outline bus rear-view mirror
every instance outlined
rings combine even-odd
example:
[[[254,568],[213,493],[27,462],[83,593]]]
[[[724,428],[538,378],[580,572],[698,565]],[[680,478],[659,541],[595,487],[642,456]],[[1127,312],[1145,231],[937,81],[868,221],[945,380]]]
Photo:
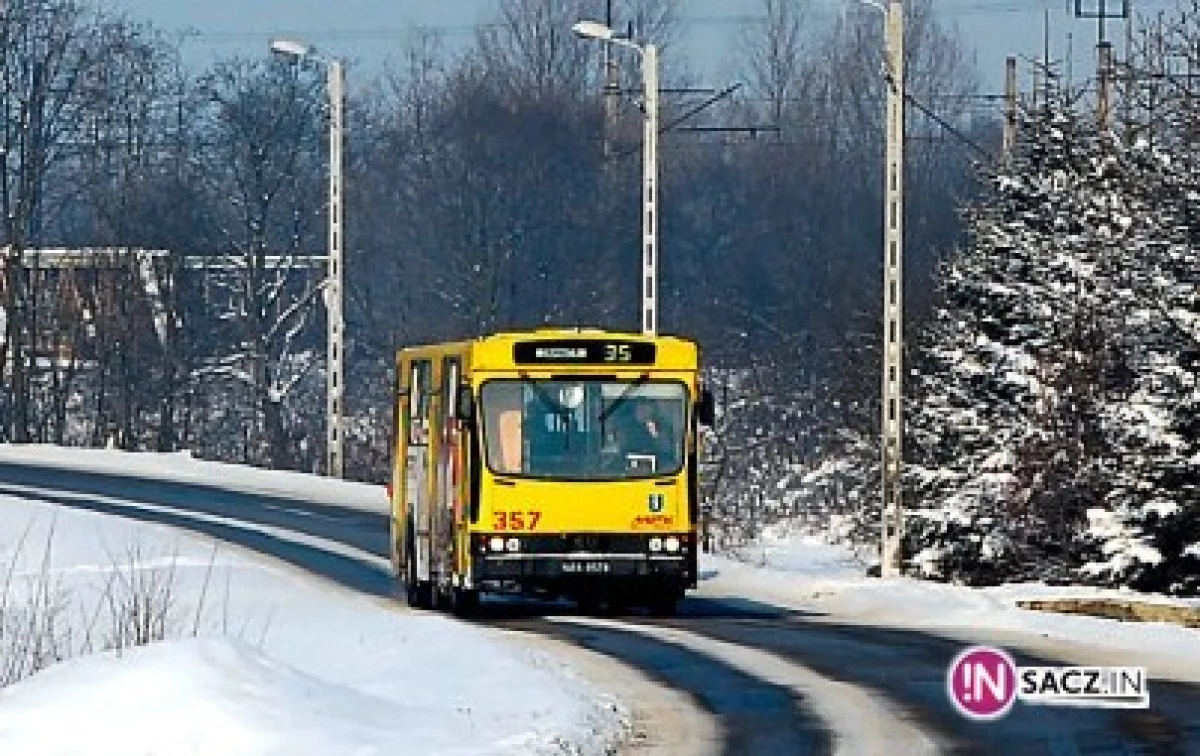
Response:
[[[715,422],[715,401],[712,392],[707,389],[702,389],[699,396],[696,406],[696,417],[698,422],[707,426],[712,427]]]

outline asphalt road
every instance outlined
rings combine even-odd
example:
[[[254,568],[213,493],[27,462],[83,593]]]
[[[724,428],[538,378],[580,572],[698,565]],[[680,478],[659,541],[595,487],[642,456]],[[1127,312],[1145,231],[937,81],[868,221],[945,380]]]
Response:
[[[559,604],[505,601],[487,603],[478,623],[552,638],[594,651],[637,669],[656,684],[677,691],[715,721],[719,754],[913,753],[918,752],[1073,756],[1077,754],[1200,754],[1200,686],[1151,680],[1151,709],[1123,711],[1017,705],[1007,717],[983,724],[960,717],[944,693],[945,670],[963,643],[924,633],[835,623],[826,618],[744,600],[706,596],[703,587],[682,602],[679,616],[667,619],[636,615],[591,619]],[[0,462],[0,493],[179,527],[267,554],[351,590],[399,602],[395,582],[379,562],[388,556],[388,529],[385,515],[272,496],[231,491],[215,485],[169,482]],[[1008,646],[1019,665],[1056,663]]]

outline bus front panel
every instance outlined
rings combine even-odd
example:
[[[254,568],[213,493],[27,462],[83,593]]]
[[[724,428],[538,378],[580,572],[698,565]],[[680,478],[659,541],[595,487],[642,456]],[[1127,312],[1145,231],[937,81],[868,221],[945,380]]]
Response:
[[[559,590],[610,581],[680,592],[695,582],[695,545],[687,483],[694,373],[677,374],[502,376],[481,381],[479,418],[485,468],[479,515],[472,546],[472,577],[477,581],[511,581]]]

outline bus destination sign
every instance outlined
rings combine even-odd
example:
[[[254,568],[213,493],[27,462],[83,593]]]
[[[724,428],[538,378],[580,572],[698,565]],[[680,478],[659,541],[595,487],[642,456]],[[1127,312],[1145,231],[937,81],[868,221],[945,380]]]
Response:
[[[656,358],[656,348],[654,344],[641,342],[570,339],[566,340],[544,340],[517,342],[514,346],[514,362],[521,364],[606,364],[653,365]]]

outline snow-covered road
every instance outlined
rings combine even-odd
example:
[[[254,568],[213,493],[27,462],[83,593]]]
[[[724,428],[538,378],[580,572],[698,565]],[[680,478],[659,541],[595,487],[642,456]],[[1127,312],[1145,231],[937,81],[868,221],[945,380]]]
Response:
[[[835,602],[789,590],[778,580],[757,580],[741,565],[711,560],[706,582],[682,604],[681,617],[665,620],[637,617],[603,619],[581,616],[559,605],[496,603],[472,631],[487,643],[497,643],[496,628],[524,640],[510,649],[563,649],[562,642],[586,651],[564,657],[594,685],[622,700],[637,737],[629,750],[641,753],[640,742],[661,753],[920,753],[958,749],[1078,753],[1101,747],[1115,753],[1200,751],[1200,693],[1195,686],[1154,681],[1150,712],[1124,712],[1020,706],[1004,720],[983,725],[963,719],[954,711],[944,692],[945,666],[965,644],[1006,628],[980,629],[977,639],[966,626],[944,638],[914,626],[912,612],[895,612],[911,626],[885,629],[887,600],[877,601],[854,617]],[[156,465],[153,455],[125,455],[118,465],[89,454],[59,462],[74,468],[95,467],[101,474],[56,471],[21,460],[22,449],[0,449],[0,494],[29,497],[69,508],[133,517],[191,529],[266,554],[359,595],[343,597],[383,607],[390,615],[471,628],[441,617],[397,609],[386,567],[386,532],[380,488],[360,500],[345,491],[314,490],[339,483],[256,471],[257,482],[234,475],[226,468],[174,457]],[[1085,657],[1104,649],[1010,629],[1008,649],[1022,662]],[[607,720],[595,697],[575,699],[589,702],[572,721],[619,727],[620,715]],[[910,603],[924,599],[899,585],[891,587],[894,601]],[[843,601],[853,603],[852,581],[842,581]],[[508,701],[526,714],[536,702]],[[390,650],[411,655],[420,643]],[[238,650],[207,651],[220,660]],[[810,587],[820,581],[813,575],[802,578]],[[586,747],[603,748],[597,736]],[[1139,663],[1131,652],[1123,663]]]

